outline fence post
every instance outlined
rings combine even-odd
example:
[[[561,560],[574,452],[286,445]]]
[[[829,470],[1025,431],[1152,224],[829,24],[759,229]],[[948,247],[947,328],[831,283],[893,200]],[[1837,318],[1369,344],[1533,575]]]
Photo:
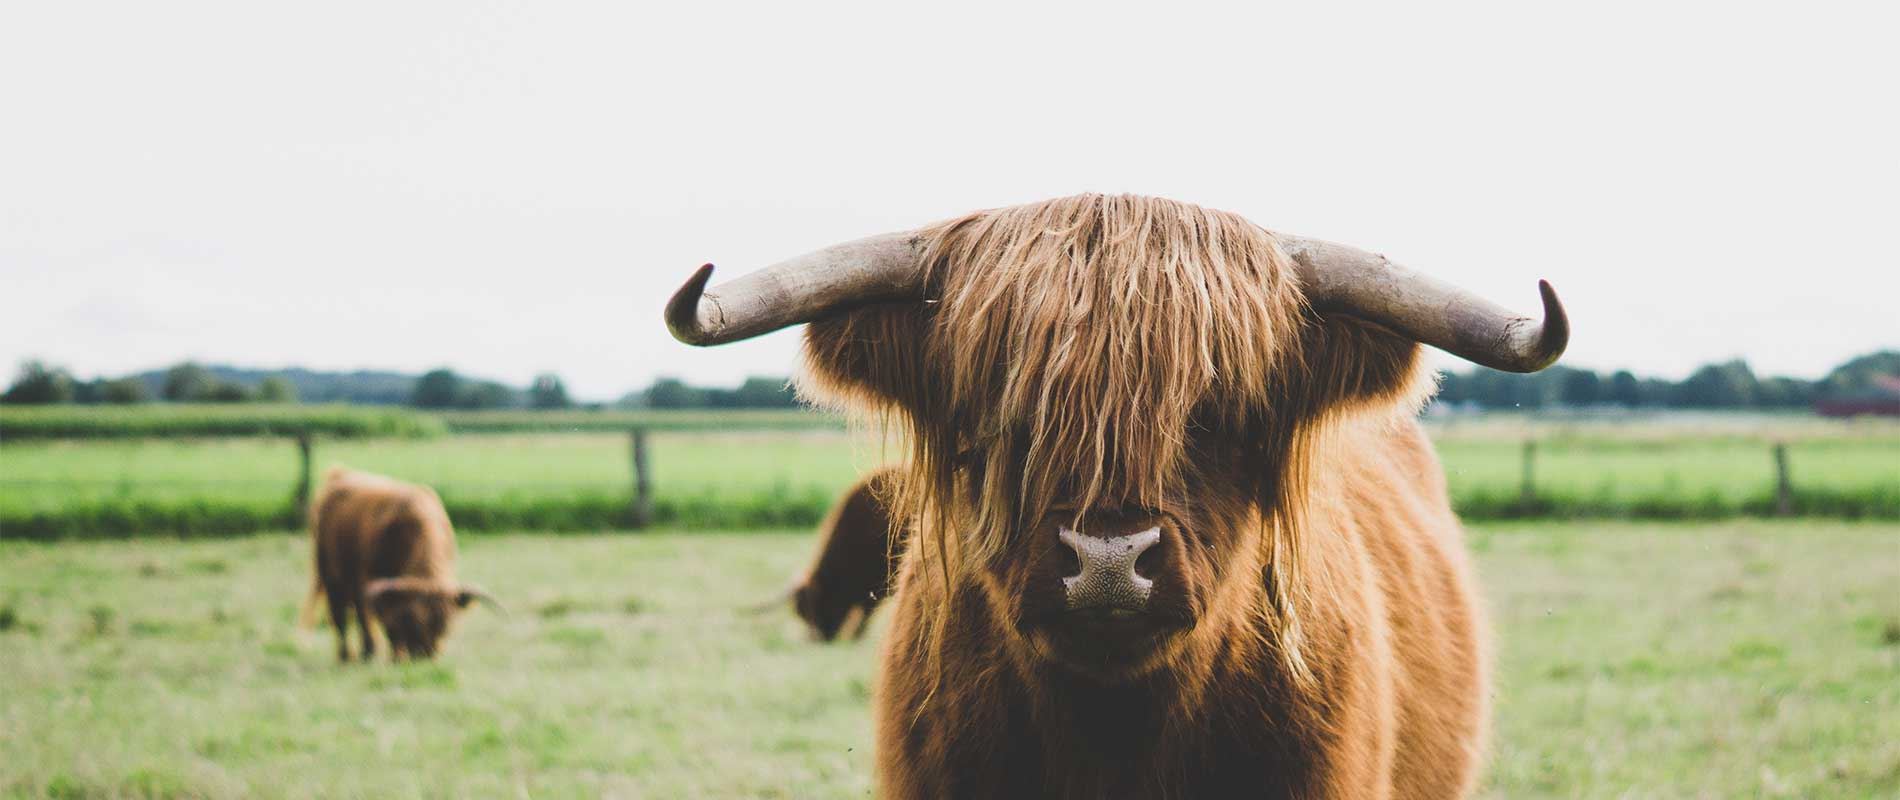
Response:
[[[1773,447],[1773,456],[1776,472],[1776,496],[1775,515],[1780,516],[1792,516],[1793,510],[1792,489],[1786,442],[1777,441]]]
[[[630,432],[631,454],[634,481],[632,506],[630,510],[632,523],[636,528],[643,528],[650,524],[652,517],[652,488],[647,441],[647,430],[643,427],[635,427]]]
[[[304,512],[310,499],[312,484],[312,440],[308,431],[297,433],[295,439],[299,452],[299,461],[300,469],[294,497],[295,507],[300,515]]]
[[[1522,446],[1521,480],[1520,487],[1520,505],[1527,511],[1532,508],[1535,500],[1534,466],[1536,446],[1536,439],[1526,438]]]

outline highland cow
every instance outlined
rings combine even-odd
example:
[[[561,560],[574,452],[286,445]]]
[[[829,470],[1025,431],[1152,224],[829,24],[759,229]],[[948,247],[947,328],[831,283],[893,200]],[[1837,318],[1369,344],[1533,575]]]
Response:
[[[893,425],[909,451],[892,511],[912,525],[874,698],[879,792],[890,797],[1156,797],[1449,798],[1469,793],[1485,749],[1488,709],[1486,626],[1440,467],[1414,416],[1435,384],[1419,353],[1423,343],[1493,368],[1529,373],[1554,363],[1568,341],[1568,321],[1546,282],[1541,324],[1352,247],[1270,232],[1236,215],[1151,197],[1086,195],[972,214],[912,231],[825,248],[707,291],[707,264],[670,301],[666,318],[676,337],[696,345],[722,344],[808,321],[801,391]]]
[[[376,646],[370,623],[372,613],[383,631],[394,659],[434,657],[454,617],[478,598],[500,607],[482,589],[457,582],[455,572],[456,546],[448,515],[434,490],[367,473],[332,467],[311,504],[310,521],[314,551],[313,586],[302,615],[305,626],[313,623],[320,597],[327,600],[330,619],[336,631],[338,660],[349,661],[347,625],[354,614],[360,634],[360,658],[371,660]]]
[[[897,469],[888,467],[876,470],[853,485],[831,510],[821,527],[819,545],[813,564],[797,579],[789,593],[793,609],[819,640],[831,641],[841,636],[857,640],[867,628],[870,616],[889,593],[903,547],[902,531],[895,527],[885,501],[892,491]]]

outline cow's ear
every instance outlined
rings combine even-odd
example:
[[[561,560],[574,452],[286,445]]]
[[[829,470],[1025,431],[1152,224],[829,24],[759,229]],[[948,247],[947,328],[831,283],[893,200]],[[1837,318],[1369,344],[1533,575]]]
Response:
[[[1295,395],[1302,396],[1309,414],[1354,407],[1369,408],[1377,404],[1416,412],[1436,386],[1421,356],[1421,347],[1415,342],[1380,325],[1344,315],[1309,316],[1303,332],[1302,375],[1288,387]]]
[[[929,307],[919,304],[876,305],[812,323],[805,332],[803,367],[795,382],[801,397],[820,406],[849,411],[878,413],[901,409],[912,414],[922,413],[930,390],[937,386],[925,352]]]
[[[792,599],[795,612],[802,618],[810,622],[816,623],[816,611],[813,594],[812,584],[808,581],[799,584],[792,592]]]

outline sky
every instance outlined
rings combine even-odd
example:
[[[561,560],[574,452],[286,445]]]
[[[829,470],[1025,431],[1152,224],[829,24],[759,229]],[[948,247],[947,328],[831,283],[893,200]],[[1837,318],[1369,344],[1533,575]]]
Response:
[[[844,239],[907,228],[973,210],[1090,191],[1154,194],[1237,212],[1270,229],[1354,243],[1529,313],[1539,277],[1554,282],[1575,329],[1566,364],[1677,377],[1708,361],[1744,356],[1762,373],[1816,377],[1852,354],[1900,346],[1900,110],[1894,10],[1818,2],[1755,10],[1731,3],[1193,5],[566,3],[454,3],[67,2],[0,5],[0,367],[41,357],[90,378],[194,359],[247,366],[458,371],[518,383],[552,370],[582,399],[610,399],[664,374],[710,384],[789,372],[799,340],[795,330],[709,351],[674,343],[659,316],[666,297],[703,261],[731,276]]]

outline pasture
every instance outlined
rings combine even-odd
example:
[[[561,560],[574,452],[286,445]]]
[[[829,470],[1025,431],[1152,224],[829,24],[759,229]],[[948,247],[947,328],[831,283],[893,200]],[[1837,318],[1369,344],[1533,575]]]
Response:
[[[875,640],[827,646],[808,643],[788,612],[749,616],[734,609],[775,592],[808,555],[810,533],[782,532],[465,536],[461,574],[496,591],[513,615],[470,611],[438,663],[336,666],[328,630],[300,631],[292,623],[308,580],[308,544],[300,535],[270,534],[216,541],[0,543],[0,793],[31,796],[387,796],[864,797],[870,789],[868,702]],[[1739,521],[1709,524],[1497,522],[1470,527],[1497,634],[1497,710],[1485,797],[1893,797],[1900,791],[1900,525],[1888,523]]]
[[[1563,517],[1718,518],[1773,509],[1775,475],[1769,441],[1787,441],[1797,512],[1825,516],[1900,519],[1900,427],[1891,423],[1740,419],[1624,424],[1535,424],[1501,415],[1431,425],[1456,505],[1468,518]],[[285,437],[250,438],[12,439],[0,446],[0,522],[39,538],[61,535],[119,535],[156,529],[198,535],[292,525],[298,517],[289,501],[300,471],[296,448]],[[317,439],[313,459],[316,468],[342,463],[436,486],[464,529],[590,530],[620,525],[632,493],[629,441],[625,431],[603,432],[574,423],[575,428],[413,438]],[[716,413],[670,419],[649,437],[659,523],[694,528],[766,527],[809,524],[857,473],[885,461],[885,449],[836,427],[790,428],[826,419],[775,413],[756,418],[732,414],[725,430],[707,430]],[[527,424],[523,415],[447,415],[457,429],[502,430]],[[1535,440],[1534,503],[1523,502],[1523,444]],[[89,521],[103,516],[121,530],[89,531]],[[586,415],[553,415],[547,424]]]

